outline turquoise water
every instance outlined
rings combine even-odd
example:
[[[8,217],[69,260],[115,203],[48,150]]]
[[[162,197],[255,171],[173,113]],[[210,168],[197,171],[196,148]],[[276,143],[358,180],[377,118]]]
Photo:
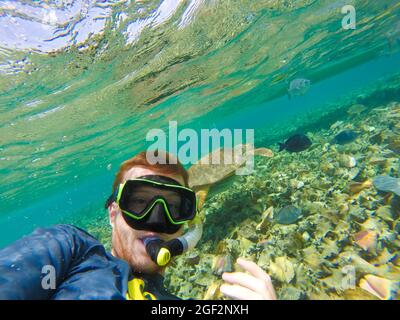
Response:
[[[114,175],[121,161],[146,148],[145,134],[151,128],[166,128],[170,120],[177,120],[181,128],[254,128],[256,144],[275,149],[278,142],[297,129],[323,120],[323,113],[333,110],[378,86],[385,87],[400,70],[400,3],[394,0],[370,1],[166,1],[92,1],[76,1],[38,1],[0,1],[0,25],[8,30],[0,36],[0,171],[1,183],[0,227],[2,231],[0,246],[5,245],[38,227],[102,213],[101,207],[110,190]],[[305,77],[313,81],[308,93],[289,100],[287,94],[288,82],[299,77]],[[346,4],[353,4],[357,11],[357,29],[342,30],[340,8]]]

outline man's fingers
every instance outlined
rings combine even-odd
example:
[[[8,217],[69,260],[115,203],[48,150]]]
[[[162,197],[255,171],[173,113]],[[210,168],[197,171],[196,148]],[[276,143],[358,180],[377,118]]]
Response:
[[[247,288],[253,291],[260,292],[261,292],[265,291],[266,287],[265,282],[248,274],[241,272],[234,272],[232,273],[225,273],[222,275],[222,279],[231,284],[236,284]]]
[[[238,265],[240,266],[254,276],[255,277],[264,280],[268,279],[269,281],[269,277],[264,270],[260,268],[257,264],[251,261],[245,260],[241,258],[238,258],[237,261]]]
[[[255,277],[264,281],[265,281],[268,290],[270,294],[273,299],[276,299],[276,294],[274,289],[272,283],[270,276],[261,268],[255,263],[238,257],[237,261],[238,265],[242,267],[243,269],[247,271]]]
[[[259,294],[251,290],[241,286],[237,285],[222,284],[220,288],[221,293],[231,298],[239,300],[261,300],[263,299],[262,295]]]

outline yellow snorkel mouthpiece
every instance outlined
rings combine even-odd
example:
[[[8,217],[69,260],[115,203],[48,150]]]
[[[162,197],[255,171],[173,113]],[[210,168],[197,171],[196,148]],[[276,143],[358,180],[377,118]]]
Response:
[[[202,222],[200,218],[196,215],[189,225],[189,230],[183,235],[177,238],[168,241],[164,241],[156,237],[148,238],[144,240],[146,251],[154,263],[160,266],[164,266],[169,263],[172,257],[179,255],[193,248],[197,243],[200,239],[202,234]]]
[[[163,247],[161,247],[157,255],[157,260],[156,258],[157,265],[162,266],[164,266],[170,261],[171,257],[171,253],[167,248]]]
[[[179,255],[183,252],[183,248],[181,243],[178,239],[173,239],[169,241],[164,241],[158,238],[150,238],[145,240],[145,244],[146,250],[151,259],[155,263],[159,266],[164,266],[168,264],[173,256]]]

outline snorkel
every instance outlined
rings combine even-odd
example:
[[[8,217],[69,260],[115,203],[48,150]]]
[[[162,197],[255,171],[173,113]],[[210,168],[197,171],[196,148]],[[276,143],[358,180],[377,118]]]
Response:
[[[179,237],[168,241],[164,241],[156,237],[148,238],[144,240],[145,247],[148,254],[153,261],[159,266],[165,266],[170,260],[174,256],[182,254],[189,250],[194,248],[200,239],[202,235],[202,222],[199,216],[197,214],[194,219],[189,222],[189,229],[186,233]]]

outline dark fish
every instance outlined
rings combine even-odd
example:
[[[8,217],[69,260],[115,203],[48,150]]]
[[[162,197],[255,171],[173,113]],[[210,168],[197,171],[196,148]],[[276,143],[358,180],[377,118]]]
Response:
[[[311,140],[305,135],[303,134],[298,134],[291,137],[284,143],[279,143],[279,151],[285,150],[292,152],[298,152],[303,151],[309,148],[312,144]]]
[[[274,214],[273,218],[277,223],[286,225],[294,223],[301,217],[302,213],[300,209],[294,206],[290,205],[281,209],[276,215]]]
[[[345,144],[349,143],[353,141],[358,137],[358,133],[354,131],[350,130],[346,130],[342,131],[334,137],[333,142],[339,144]]]

